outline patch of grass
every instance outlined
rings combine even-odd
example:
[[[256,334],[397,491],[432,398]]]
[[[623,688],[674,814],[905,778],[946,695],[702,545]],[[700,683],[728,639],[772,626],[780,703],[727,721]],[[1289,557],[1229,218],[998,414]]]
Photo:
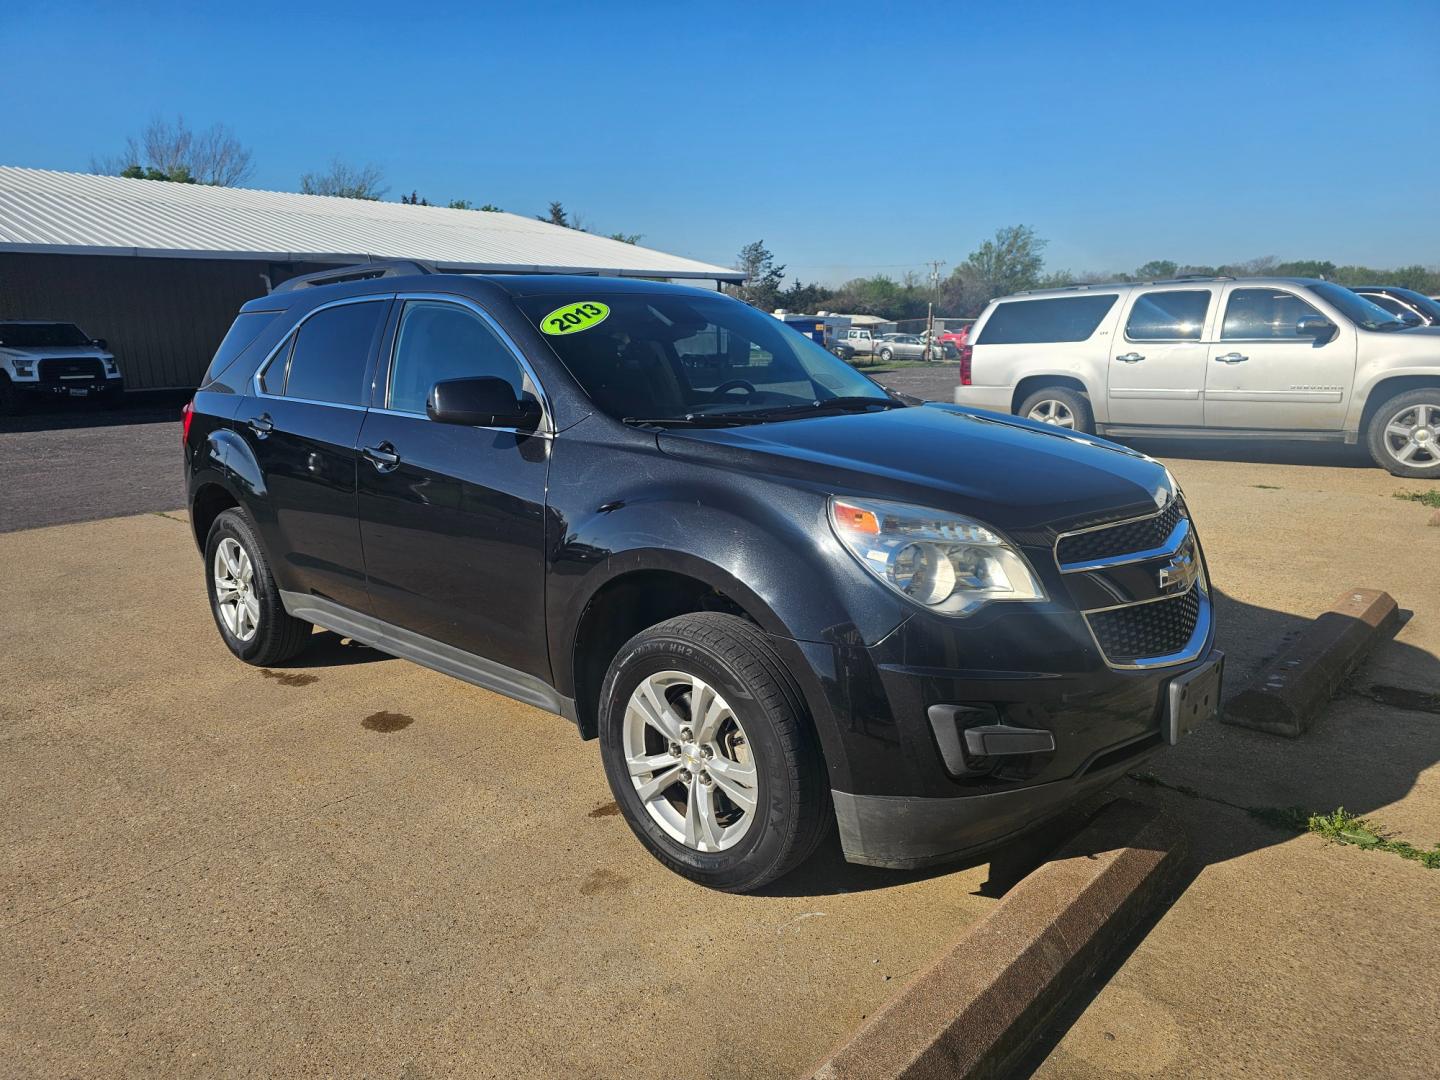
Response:
[[[1440,490],[1432,489],[1422,492],[1396,492],[1393,497],[1402,500],[1416,502],[1431,508],[1440,508]]]
[[[1341,807],[1328,814],[1309,813],[1302,808],[1293,806],[1284,808],[1268,807],[1252,808],[1248,811],[1251,816],[1276,828],[1298,833],[1310,832],[1332,842],[1347,844],[1369,850],[1384,851],[1421,864],[1428,869],[1440,869],[1440,844],[1429,850],[1418,848],[1408,842],[1389,838],[1373,823],[1349,813]]]

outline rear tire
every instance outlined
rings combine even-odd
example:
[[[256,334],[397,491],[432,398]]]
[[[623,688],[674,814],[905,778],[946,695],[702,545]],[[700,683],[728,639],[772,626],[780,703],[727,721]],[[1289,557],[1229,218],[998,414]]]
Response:
[[[798,867],[824,838],[834,817],[822,757],[798,688],[761,630],[736,616],[707,612],[675,617],[643,631],[624,645],[612,663],[601,690],[599,732],[605,771],[615,800],[632,831],[657,859],[673,871],[710,888],[733,892],[751,892]]]
[[[1387,399],[1373,414],[1366,432],[1367,446],[1374,462],[1395,476],[1420,479],[1440,479],[1440,386],[1409,391]]]
[[[237,507],[222,512],[211,525],[205,549],[205,573],[212,614],[225,644],[236,657],[254,666],[269,666],[287,661],[303,651],[314,629],[311,624],[290,616],[285,610],[263,550],[246,513]],[[234,598],[238,592],[242,598],[237,602]],[[225,594],[219,592],[225,582]],[[244,588],[230,588],[231,583]]]
[[[1089,434],[1094,434],[1093,413],[1087,397],[1082,393],[1063,386],[1051,386],[1040,389],[1026,397],[1017,411],[1017,415],[1068,430]]]

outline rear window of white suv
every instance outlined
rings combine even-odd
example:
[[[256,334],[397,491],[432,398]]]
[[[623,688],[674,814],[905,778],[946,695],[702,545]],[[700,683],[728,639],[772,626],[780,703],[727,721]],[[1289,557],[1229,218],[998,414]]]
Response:
[[[976,345],[1079,342],[1089,338],[1117,301],[1117,293],[1006,302],[999,303],[987,320]]]

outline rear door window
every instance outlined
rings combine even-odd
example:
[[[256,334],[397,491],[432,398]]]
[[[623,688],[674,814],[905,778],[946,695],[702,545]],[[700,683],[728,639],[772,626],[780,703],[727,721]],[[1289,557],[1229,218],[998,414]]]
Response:
[[[279,367],[287,357],[283,349],[262,376],[261,387],[266,393],[330,404],[360,405],[367,402],[365,379],[370,355],[381,328],[387,304],[378,300],[343,304],[321,310],[301,324],[290,344],[285,379],[281,382]]]
[[[1222,338],[1250,340],[1298,338],[1297,323],[1302,317],[1320,316],[1320,312],[1294,294],[1280,290],[1263,288],[1237,288],[1231,290],[1227,303],[1222,332]]]
[[[1132,307],[1126,325],[1126,336],[1132,340],[1197,340],[1201,339],[1211,296],[1210,290],[1165,290],[1145,293],[1139,296]]]
[[[1103,294],[1021,301],[1009,301],[998,304],[987,322],[976,345],[1077,342],[1088,339],[1115,304],[1119,294]]]

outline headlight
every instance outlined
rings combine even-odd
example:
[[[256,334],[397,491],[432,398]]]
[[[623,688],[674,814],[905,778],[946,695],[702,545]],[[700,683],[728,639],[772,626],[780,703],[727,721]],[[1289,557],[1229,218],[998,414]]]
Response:
[[[103,360],[105,371],[107,375],[113,375],[118,374],[118,368],[117,363],[114,357],[105,357]]]
[[[30,378],[34,373],[34,368],[33,361],[16,361],[14,365],[15,374],[20,377]]]
[[[1042,587],[1022,555],[981,522],[962,516],[897,503],[832,497],[829,502],[830,521],[838,538],[873,576],[895,591],[930,610],[953,616],[965,616],[989,601],[1021,601],[1045,599]]]

